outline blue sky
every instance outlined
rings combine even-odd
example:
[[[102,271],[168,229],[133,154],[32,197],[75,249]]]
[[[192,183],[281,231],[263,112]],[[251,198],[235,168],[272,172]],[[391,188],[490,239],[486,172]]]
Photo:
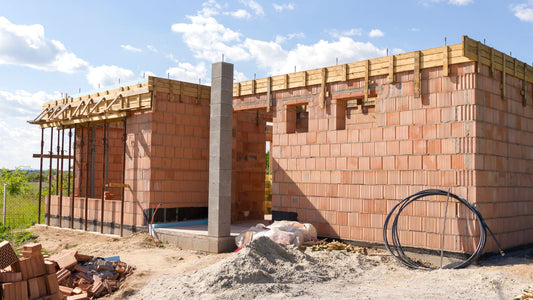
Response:
[[[262,77],[314,68],[348,62],[383,56],[387,53],[398,53],[441,46],[446,36],[448,44],[460,43],[462,35],[468,35],[528,63],[533,63],[533,0],[490,1],[470,0],[358,1],[279,0],[275,1],[245,0],[225,1],[221,0],[193,1],[47,1],[0,1],[0,167],[12,168],[19,166],[38,168],[39,161],[30,156],[40,151],[40,128],[25,123],[39,114],[41,103],[59,98],[62,92],[72,95],[118,84],[119,78],[122,83],[143,80],[143,76],[152,75],[193,82],[209,83],[211,63],[220,60],[223,53],[226,61],[235,63],[235,81]]]

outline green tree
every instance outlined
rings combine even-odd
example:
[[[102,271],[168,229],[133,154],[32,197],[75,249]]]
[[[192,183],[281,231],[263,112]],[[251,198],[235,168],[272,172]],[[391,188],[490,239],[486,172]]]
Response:
[[[21,166],[14,169],[16,170],[10,170],[3,168],[0,171],[0,183],[2,186],[6,183],[6,190],[9,195],[17,195],[24,194],[30,192],[31,188],[29,184],[26,176],[27,172],[21,170]]]

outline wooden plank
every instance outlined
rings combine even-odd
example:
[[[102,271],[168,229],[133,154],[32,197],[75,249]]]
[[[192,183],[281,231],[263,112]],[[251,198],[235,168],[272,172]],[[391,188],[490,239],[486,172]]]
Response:
[[[321,86],[320,103],[320,107],[323,108],[325,107],[326,96],[326,92],[327,74],[327,70],[326,68],[322,68],[321,77],[322,75]]]
[[[502,66],[501,85],[501,96],[502,100],[505,100],[506,88],[506,56],[504,53],[502,60]]]
[[[347,81],[348,68],[348,64],[343,64],[342,67],[342,79],[340,80],[344,81]]]
[[[495,59],[494,48],[491,48],[490,51],[490,76],[493,77],[494,77],[495,65]]]
[[[394,70],[395,56],[393,55],[392,54],[389,58],[389,68],[388,81],[389,83],[393,83],[394,81]]]
[[[481,44],[478,40],[477,45],[477,63],[476,65],[477,73],[480,73],[481,71]]]
[[[54,159],[71,159],[75,158],[71,155],[72,156],[66,155],[58,155],[42,154],[44,155],[38,154],[33,154],[32,158],[48,158],[52,157]]]
[[[366,60],[365,63],[365,68],[364,85],[364,100],[365,102],[368,100],[368,96],[369,78],[369,68],[370,60]]]
[[[272,103],[271,100],[271,77],[268,77],[267,84],[267,100],[266,98],[267,106],[267,112],[270,112]]]
[[[448,75],[449,77],[449,56],[448,58],[449,52],[449,48],[448,46],[444,46],[443,49],[443,70],[443,76],[447,77]]]
[[[415,50],[413,62],[414,68],[414,95],[415,98],[420,98],[421,94],[420,87],[420,52]]]
[[[526,82],[527,74],[527,64],[524,63],[523,68],[523,72],[522,89],[521,93],[522,95],[522,103],[524,107],[527,105],[526,94],[527,96],[527,80]]]

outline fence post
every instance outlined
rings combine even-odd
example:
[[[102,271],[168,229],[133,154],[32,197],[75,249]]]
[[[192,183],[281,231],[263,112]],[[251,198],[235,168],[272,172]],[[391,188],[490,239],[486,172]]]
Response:
[[[3,222],[4,228],[6,225],[6,185],[8,185],[4,183],[3,186]]]

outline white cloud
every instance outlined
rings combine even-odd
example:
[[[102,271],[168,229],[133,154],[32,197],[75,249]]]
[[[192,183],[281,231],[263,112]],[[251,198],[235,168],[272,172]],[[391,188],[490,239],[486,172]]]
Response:
[[[52,40],[45,37],[44,27],[40,24],[30,25],[20,25],[14,24],[4,17],[0,17],[0,64],[20,65],[47,71],[56,71],[70,73],[86,71],[88,67],[88,63],[67,50],[63,44],[56,40]]]
[[[275,38],[275,42],[279,44],[280,44],[286,41],[296,38],[305,38],[305,34],[303,33],[292,33],[284,36],[278,35]]]
[[[194,53],[197,58],[204,59],[212,62],[220,60],[222,54],[232,60],[237,61],[249,59],[249,54],[243,49],[237,45],[230,45],[240,41],[241,34],[230,29],[217,22],[217,20],[211,16],[203,15],[203,11],[195,16],[186,16],[192,22],[188,23],[176,23],[171,26],[172,31],[183,34],[183,40]]]
[[[474,2],[474,0],[448,0],[447,3],[452,5],[461,6],[465,6],[470,4]],[[435,3],[440,3],[445,1],[443,0],[420,0],[419,3],[426,7],[430,6]]]
[[[369,33],[369,37],[373,37],[371,38],[378,37],[383,37],[384,35],[384,34],[381,30],[377,29],[372,29]]]
[[[411,27],[413,28],[408,29],[409,31],[414,32],[419,32],[420,30],[420,28],[415,27]]]
[[[120,45],[121,48],[126,51],[133,52],[141,52],[143,51],[139,48],[129,45]]]
[[[2,143],[0,143],[0,167],[13,168],[20,166],[31,166],[36,169],[39,165],[39,160],[31,158],[33,153],[39,153],[40,149],[40,131],[36,125],[31,125],[26,122],[34,119],[41,111],[41,107],[44,102],[55,100],[60,98],[60,93],[48,94],[42,91],[34,93],[18,90],[14,92],[0,91],[0,135],[2,138]]]
[[[238,9],[238,10],[231,12],[227,12],[223,14],[229,15],[238,19],[249,19],[251,18],[251,14],[247,11],[243,9]]]
[[[355,36],[361,36],[362,34],[362,29],[360,28],[353,28],[339,32],[338,30],[330,30],[326,31],[328,34],[334,38],[346,37]]]
[[[236,70],[234,70],[234,80],[235,82],[239,82],[248,80],[248,77],[243,73]]]
[[[166,73],[169,74],[170,78],[182,81],[190,82],[194,83],[198,83],[199,79],[201,79],[203,84],[210,81],[210,75],[206,66],[205,63],[201,62],[195,65],[188,63],[183,63],[179,62],[177,67],[172,67],[167,69]]]
[[[147,45],[146,48],[155,53],[158,53],[159,52],[157,48],[156,48],[152,45]]]
[[[256,15],[264,15],[264,11],[261,5],[256,2],[257,1],[251,0],[241,0],[240,2],[246,6],[253,10]]]
[[[473,0],[449,0],[449,3],[453,5],[463,6],[473,3]]]
[[[308,45],[299,44],[293,49],[284,49],[281,45],[284,41],[294,38],[304,37],[303,33],[296,33],[285,36],[277,36],[275,41],[264,41],[246,37],[242,42],[242,34],[220,24],[214,17],[205,15],[204,10],[200,10],[196,16],[187,16],[190,22],[173,24],[171,28],[174,32],[181,33],[183,41],[194,53],[196,57],[212,62],[220,60],[222,53],[229,61],[255,61],[258,67],[273,75],[294,71],[295,66],[299,70],[331,65],[335,63],[335,58],[347,62],[355,61],[382,56],[386,55],[386,50],[378,48],[371,43],[364,43],[353,40],[349,35],[361,35],[361,29],[354,29],[346,30],[333,41],[322,40],[314,44]],[[183,66],[174,71],[178,74],[185,74],[187,69]]]
[[[91,67],[88,72],[86,77],[89,83],[95,88],[102,88],[107,86],[118,85],[119,81],[124,82],[130,81],[135,79],[134,73],[130,70],[114,66],[103,65],[98,67]]]
[[[400,48],[394,48],[391,50],[391,54],[398,54],[406,52],[402,49]]]
[[[522,21],[529,22],[533,22],[533,1],[528,2],[530,3],[525,3],[513,5],[511,5],[511,9],[516,17]]]
[[[294,10],[295,7],[293,3],[287,3],[279,4],[273,3],[273,6],[276,11],[281,12],[285,10]]]

